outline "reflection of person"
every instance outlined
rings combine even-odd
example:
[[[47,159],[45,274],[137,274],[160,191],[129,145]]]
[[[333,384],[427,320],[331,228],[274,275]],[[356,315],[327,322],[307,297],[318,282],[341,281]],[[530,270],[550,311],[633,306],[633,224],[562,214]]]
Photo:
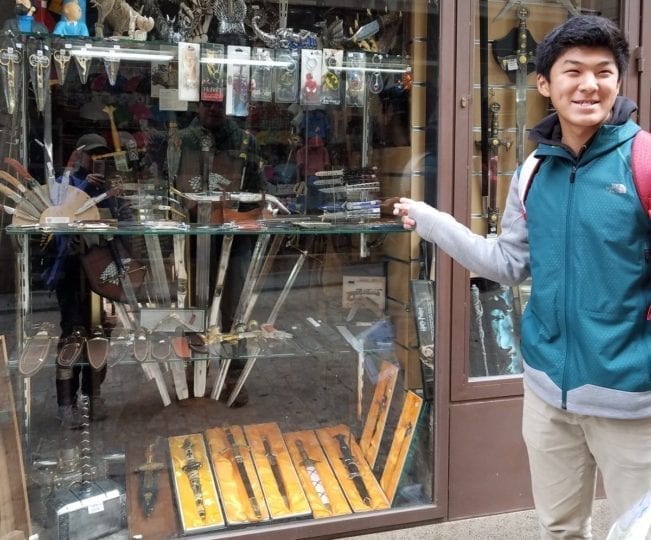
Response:
[[[590,538],[590,523],[597,465],[603,476],[605,490],[616,514],[621,515],[651,488],[651,392],[650,363],[651,323],[647,315],[651,293],[651,279],[644,255],[651,228],[639,202],[630,170],[631,140],[640,128],[629,117],[636,105],[617,94],[629,59],[628,45],[622,32],[609,20],[591,15],[572,18],[550,33],[536,48],[539,93],[551,100],[556,112],[535,126],[530,137],[538,143],[537,156],[544,158],[526,198],[526,220],[518,193],[518,174],[513,177],[502,221],[501,233],[494,241],[473,234],[450,216],[423,203],[401,198],[394,210],[405,226],[438,245],[473,272],[505,284],[516,284],[532,275],[531,296],[522,318],[521,347],[524,363],[524,393],[523,434],[529,456],[533,493],[543,538]]]
[[[181,155],[176,186],[182,192],[202,192],[206,180],[211,191],[237,191],[260,192],[264,184],[260,159],[254,137],[225,115],[223,102],[201,101],[198,106],[198,113],[188,127],[179,131],[181,142]],[[232,247],[221,300],[221,331],[230,331],[256,238],[250,235],[235,235]],[[222,397],[227,399],[239,376],[246,361],[234,359],[230,367]],[[219,259],[220,238],[215,236],[211,252],[211,261],[216,264]],[[248,399],[247,393],[243,390],[234,403],[234,407],[244,405]],[[250,208],[240,204],[240,210],[244,211]],[[193,208],[190,214],[196,219]],[[210,275],[214,276],[216,272],[211,270]]]
[[[89,305],[86,288],[82,286],[85,277],[80,262],[80,247],[77,239],[67,235],[55,235],[53,261],[46,271],[45,277],[47,286],[55,291],[60,311],[61,345],[74,336],[88,336],[87,330],[90,320]],[[90,419],[96,421],[104,419],[107,414],[105,405],[100,396],[101,385],[106,376],[106,366],[97,371],[89,365],[88,359],[84,358],[71,366],[63,366],[57,361],[56,374],[56,388],[59,419],[63,428],[73,429],[81,427],[81,421],[77,405],[77,394],[81,387],[82,394],[89,396]],[[71,155],[69,161],[69,184],[82,190],[91,196],[96,196],[104,191],[104,178],[103,174],[93,172],[92,157],[109,151],[106,140],[98,134],[86,134],[79,138],[76,148]],[[86,354],[84,346],[82,354]],[[61,183],[62,178],[56,180]]]

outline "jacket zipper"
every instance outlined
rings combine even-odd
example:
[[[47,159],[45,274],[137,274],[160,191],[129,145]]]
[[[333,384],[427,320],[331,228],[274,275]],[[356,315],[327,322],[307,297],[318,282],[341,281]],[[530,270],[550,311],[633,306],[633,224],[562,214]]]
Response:
[[[565,299],[564,319],[563,323],[566,331],[565,334],[568,335],[568,313],[569,301],[568,299],[569,293],[567,292],[574,289],[568,286],[567,276],[571,274],[568,271],[569,260],[568,253],[571,253],[571,246],[569,245],[573,238],[570,232],[571,213],[573,208],[574,188],[577,166],[575,162],[572,167],[569,180],[570,186],[565,224],[565,234],[566,240],[565,245],[566,247],[564,261],[565,259]],[[567,381],[568,371],[567,367],[568,363],[567,360],[569,356],[570,341],[566,337],[565,358],[563,368],[563,376],[561,392],[562,392],[562,409],[567,410]]]

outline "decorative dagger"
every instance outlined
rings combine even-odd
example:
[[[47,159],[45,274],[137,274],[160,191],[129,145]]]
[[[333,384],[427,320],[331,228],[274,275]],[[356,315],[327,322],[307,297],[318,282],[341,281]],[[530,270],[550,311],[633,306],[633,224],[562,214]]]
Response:
[[[202,463],[196,460],[193,450],[193,442],[188,438],[186,438],[183,443],[183,449],[185,450],[186,462],[182,469],[188,477],[194,496],[195,502],[199,516],[203,519],[207,518],[203,498],[202,488],[198,470],[202,467]]]
[[[530,13],[526,7],[520,6],[517,12],[518,22],[518,44],[515,53],[517,58],[516,85],[516,156],[517,164],[520,165],[524,162],[525,155],[526,129],[526,113],[528,64],[534,61],[535,50],[528,50],[527,19]]]
[[[140,500],[144,514],[146,518],[150,517],[156,504],[158,495],[158,472],[164,468],[164,463],[154,462],[154,444],[149,444],[145,452],[145,463],[141,465],[137,468],[136,472],[140,473],[140,486],[139,490]]]
[[[488,232],[487,237],[491,238],[496,236],[499,216],[499,210],[497,206],[497,196],[499,147],[503,146],[509,151],[512,142],[499,139],[499,132],[498,113],[501,108],[500,103],[494,102],[490,106],[491,124],[490,128],[489,149],[489,180],[486,204],[487,228]]]
[[[310,458],[305,448],[302,440],[296,439],[295,443],[302,461],[300,463],[308,473],[311,483],[324,506],[330,512],[332,512],[332,507],[328,497],[322,480],[315,466],[316,465],[316,461]]]
[[[385,410],[387,406],[389,398],[387,385],[389,384],[385,379],[382,397],[377,401],[378,405],[377,413],[374,424],[372,432],[369,440],[372,442],[379,430],[382,418],[382,414]]]
[[[277,457],[273,452],[269,440],[264,436],[262,440],[264,446],[265,456],[268,461],[274,477],[277,487],[286,507],[290,508],[286,487],[278,464]]]
[[[44,190],[44,186],[40,184],[18,160],[10,157],[5,157],[3,162],[15,170],[18,177],[26,184],[29,189],[33,191],[40,200],[44,209],[52,205],[48,194]]]
[[[341,458],[347,469],[349,477],[353,482],[362,501],[369,507],[371,502],[370,496],[362,478],[358,466],[346,441],[347,436],[344,434],[338,434],[333,437],[338,441],[341,454]]]
[[[246,494],[256,517],[261,518],[262,516],[261,511],[251,484],[239,447],[230,428],[228,427],[224,427],[224,431],[234,459],[239,474],[245,488]]]
[[[7,48],[0,50],[0,64],[6,67],[6,83],[5,94],[7,105],[8,114],[13,114],[16,104],[16,66],[22,62],[22,55],[20,51],[10,47]]]
[[[35,69],[35,79],[32,80],[36,98],[37,110],[43,112],[45,107],[45,102],[49,88],[47,84],[49,80],[50,66],[51,64],[49,54],[46,47],[37,49],[34,53],[29,56],[29,65]]]
[[[57,74],[57,78],[60,85],[64,84],[69,64],[72,57],[71,53],[68,49],[62,48],[53,52],[53,58],[55,62],[55,66]]]

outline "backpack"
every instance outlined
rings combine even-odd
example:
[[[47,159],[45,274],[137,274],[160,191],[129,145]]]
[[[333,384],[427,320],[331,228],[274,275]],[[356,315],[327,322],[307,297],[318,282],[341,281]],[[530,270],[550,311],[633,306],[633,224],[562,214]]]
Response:
[[[635,135],[632,147],[631,162],[634,183],[641,202],[651,221],[651,133],[641,130]],[[542,158],[536,158],[533,151],[525,160],[520,171],[518,182],[518,191],[522,207],[523,216],[526,218],[525,200],[534,177],[542,161]],[[646,257],[647,261],[651,261],[651,236],[648,243]],[[651,305],[649,305],[646,318],[651,322]]]
[[[641,202],[651,221],[651,133],[641,130],[635,135],[632,147],[631,162],[634,182]],[[525,160],[521,168],[518,180],[518,191],[522,207],[523,214],[526,218],[526,212],[524,203],[534,177],[542,161],[542,158],[536,158],[533,151]]]

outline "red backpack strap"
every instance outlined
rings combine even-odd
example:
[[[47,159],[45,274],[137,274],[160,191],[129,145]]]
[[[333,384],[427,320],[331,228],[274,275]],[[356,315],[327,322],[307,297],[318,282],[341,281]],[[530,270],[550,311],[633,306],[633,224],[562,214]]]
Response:
[[[651,219],[651,133],[641,130],[635,136],[632,147],[632,164],[633,178],[642,204]]]

